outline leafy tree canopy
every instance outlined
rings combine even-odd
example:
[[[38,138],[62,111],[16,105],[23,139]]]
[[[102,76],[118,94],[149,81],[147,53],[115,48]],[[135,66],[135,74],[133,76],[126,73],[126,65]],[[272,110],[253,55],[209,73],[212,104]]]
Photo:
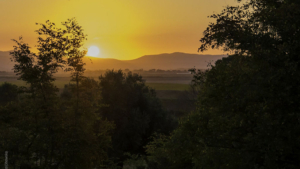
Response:
[[[121,70],[117,71],[111,70],[106,72],[104,76],[99,76],[101,90],[102,104],[105,104],[100,109],[101,115],[109,120],[114,122],[116,126],[112,137],[113,149],[111,153],[113,158],[119,158],[119,161],[123,161],[126,158],[123,153],[140,154],[145,154],[144,146],[149,142],[151,136],[154,132],[167,133],[171,131],[174,125],[172,118],[166,114],[155,94],[155,91],[147,86],[141,75],[130,73],[125,74]]]
[[[112,123],[102,119],[97,111],[99,108],[99,85],[93,79],[83,78],[84,66],[82,59],[86,52],[80,49],[86,37],[83,33],[83,29],[78,24],[75,19],[70,19],[62,23],[64,28],[57,28],[55,24],[49,21],[44,24],[40,24],[41,28],[36,31],[39,35],[37,49],[38,52],[33,52],[29,45],[23,42],[21,37],[19,41],[14,40],[17,44],[11,53],[12,60],[16,62],[14,70],[20,78],[29,84],[29,89],[22,87],[22,93],[18,95],[16,86],[8,84],[0,85],[0,92],[5,95],[9,94],[11,97],[9,101],[0,106],[0,152],[9,151],[9,165],[13,168],[40,168],[47,169],[54,168],[58,169],[65,168],[91,168],[104,167],[104,163],[108,160],[107,150],[111,143],[110,132],[114,127]],[[59,97],[57,88],[53,83],[55,73],[61,68],[67,71],[71,71],[71,80],[77,83],[72,88],[69,97]],[[0,161],[4,160],[2,155]]]
[[[275,1],[271,0],[250,0],[237,7],[228,6],[219,14],[210,16],[216,19],[216,23],[210,23],[201,40],[202,44],[199,50],[203,51],[210,47],[214,48],[219,47],[234,54],[220,60],[209,70],[196,72],[193,82],[198,87],[199,91],[197,110],[181,121],[180,126],[170,137],[160,136],[147,146],[147,150],[156,167],[162,168],[298,168],[300,147],[298,143],[300,138],[299,111],[299,64],[299,51],[300,21],[299,17],[300,11],[300,1],[294,0]]]
[[[38,89],[42,91],[44,98],[46,95],[47,89],[52,87],[52,83],[55,79],[52,74],[56,73],[59,68],[64,68],[66,71],[71,70],[82,69],[83,64],[78,61],[78,57],[83,57],[86,52],[80,50],[86,37],[81,26],[78,25],[77,21],[73,18],[74,19],[69,19],[65,22],[62,23],[64,29],[56,27],[55,23],[50,22],[49,20],[44,24],[36,24],[41,26],[41,28],[35,31],[39,35],[38,39],[38,43],[36,47],[38,52],[33,52],[30,46],[23,42],[23,38],[21,37],[17,40],[13,40],[17,44],[14,49],[10,54],[12,55],[12,60],[16,62],[14,69],[15,73],[20,76],[20,80],[24,80],[31,85],[32,90]]]

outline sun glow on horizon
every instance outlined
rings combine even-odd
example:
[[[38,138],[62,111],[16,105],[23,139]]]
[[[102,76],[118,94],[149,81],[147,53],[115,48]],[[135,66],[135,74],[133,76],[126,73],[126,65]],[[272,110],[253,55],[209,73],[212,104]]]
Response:
[[[100,50],[99,49],[97,46],[92,46],[90,47],[89,48],[87,54],[87,56],[98,57],[99,57]]]
[[[199,41],[210,22],[214,22],[214,19],[206,17],[214,13],[218,13],[222,11],[225,6],[232,6],[241,5],[235,0],[214,0],[213,4],[211,0],[190,0],[186,1],[178,0],[155,0],[151,1],[131,0],[122,1],[100,0],[72,0],[48,1],[34,0],[30,0],[30,5],[28,5],[29,0],[0,0],[0,10],[4,15],[0,15],[1,26],[0,27],[0,51],[9,51],[14,49],[15,42],[10,39],[17,39],[21,34],[27,44],[31,46],[37,45],[37,35],[35,31],[41,26],[33,23],[40,23],[44,24],[46,20],[55,23],[57,28],[65,28],[60,23],[71,17],[75,17],[84,32],[88,37],[84,44],[83,50],[89,49],[86,56],[101,58],[113,58],[123,60],[129,60],[138,58],[147,55],[166,53],[180,52],[197,54],[201,44]],[[226,54],[222,49],[209,49],[201,54]],[[98,47],[99,53],[92,52],[89,48],[93,46]]]

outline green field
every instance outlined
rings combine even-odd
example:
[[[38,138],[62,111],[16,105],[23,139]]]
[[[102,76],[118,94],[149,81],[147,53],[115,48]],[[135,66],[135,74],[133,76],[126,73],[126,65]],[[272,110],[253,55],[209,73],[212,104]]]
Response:
[[[192,75],[190,74],[175,74],[155,73],[149,74],[142,74],[143,78],[146,82],[146,86],[147,85],[154,89],[158,91],[184,91],[189,89],[189,83],[190,83],[192,79]],[[25,81],[17,80],[17,76],[12,72],[7,72],[9,73],[4,73],[0,74],[0,84],[7,82],[14,84],[18,86],[26,86],[26,85]],[[54,84],[59,88],[64,88],[64,85],[70,83],[70,75],[65,73],[58,73],[55,77],[55,78]],[[99,74],[94,74],[89,73],[85,74],[86,77],[95,78],[93,79],[98,80]]]
[[[181,117],[183,112],[184,113],[189,112],[193,110],[195,107],[194,101],[190,100],[187,96],[190,86],[189,84],[185,84],[181,83],[184,78],[173,77],[175,78],[165,77],[156,77],[158,78],[151,77],[153,78],[148,81],[147,79],[146,81],[146,85],[156,90],[156,96],[160,99],[161,103],[165,110],[172,111],[176,117]],[[0,76],[0,85],[6,82],[14,84],[18,86],[29,86],[23,81],[19,80],[18,81],[16,76],[11,75],[9,76]],[[69,84],[70,82],[70,77],[56,77],[54,84],[59,88],[61,92],[64,87],[65,84]],[[168,79],[167,84],[165,79]],[[187,79],[183,82],[186,83]],[[96,76],[94,79],[97,80]],[[151,83],[147,83],[147,81],[150,82]],[[178,82],[180,83],[175,83]]]
[[[12,81],[0,81],[0,85],[6,82],[17,85],[18,86],[27,86],[26,82],[19,80],[14,80]],[[69,81],[62,81],[58,80],[53,83],[59,88],[64,88],[64,85],[69,83]]]
[[[147,83],[148,86],[156,90],[170,90],[181,91],[188,90],[190,86],[188,84],[184,84],[168,83]]]
[[[181,91],[187,90],[189,89],[189,85],[187,84],[167,83],[146,83],[148,86],[156,90],[164,90]],[[0,84],[2,84],[5,82],[11,83],[16,85],[19,86],[26,86],[26,84],[24,81],[13,79],[0,79]],[[57,80],[53,83],[59,88],[64,88],[64,85],[70,83],[69,78],[57,78]]]
[[[12,81],[6,80],[4,81],[0,81],[0,85],[1,85],[6,82],[9,83],[14,84],[18,86],[26,86],[26,83],[24,81],[14,80]]]

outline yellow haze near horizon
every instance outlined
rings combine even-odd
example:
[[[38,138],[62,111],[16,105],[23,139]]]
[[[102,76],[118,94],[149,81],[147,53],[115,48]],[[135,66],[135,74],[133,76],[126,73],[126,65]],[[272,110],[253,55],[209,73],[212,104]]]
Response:
[[[75,17],[83,28],[85,33],[88,35],[88,39],[85,43],[85,49],[93,45],[101,47],[101,57],[127,60],[136,58],[145,55],[177,52],[196,53],[200,44],[199,40],[202,36],[202,32],[207,28],[209,22],[215,21],[206,17],[214,13],[218,13],[227,5],[232,5],[236,3],[236,0],[214,0],[214,3],[210,0],[154,0],[150,1],[132,0],[53,0],[49,1],[35,0],[4,0],[0,2],[0,19],[1,23],[0,32],[0,51],[12,50],[14,44],[11,40],[23,36],[25,42],[29,43],[33,48],[36,42],[37,36],[34,31],[40,27],[34,23],[44,23],[47,19],[58,24],[69,18]],[[204,54],[222,54],[221,50],[209,50]]]

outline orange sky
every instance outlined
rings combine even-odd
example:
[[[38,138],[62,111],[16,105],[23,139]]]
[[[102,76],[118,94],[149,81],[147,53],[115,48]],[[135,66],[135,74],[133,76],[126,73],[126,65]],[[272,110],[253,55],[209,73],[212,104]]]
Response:
[[[12,50],[14,44],[10,39],[17,39],[21,34],[27,43],[33,46],[37,39],[34,30],[38,29],[36,22],[43,23],[47,20],[57,23],[64,21],[68,18],[75,17],[88,36],[88,40],[85,44],[86,48],[93,45],[98,46],[100,50],[99,57],[103,57],[121,59],[133,59],[144,55],[153,54],[178,52],[195,53],[200,45],[199,39],[200,39],[209,22],[215,21],[206,17],[214,12],[218,13],[227,5],[235,5],[237,0],[0,0],[0,51]],[[222,54],[222,51],[216,50],[209,50],[204,54]]]

